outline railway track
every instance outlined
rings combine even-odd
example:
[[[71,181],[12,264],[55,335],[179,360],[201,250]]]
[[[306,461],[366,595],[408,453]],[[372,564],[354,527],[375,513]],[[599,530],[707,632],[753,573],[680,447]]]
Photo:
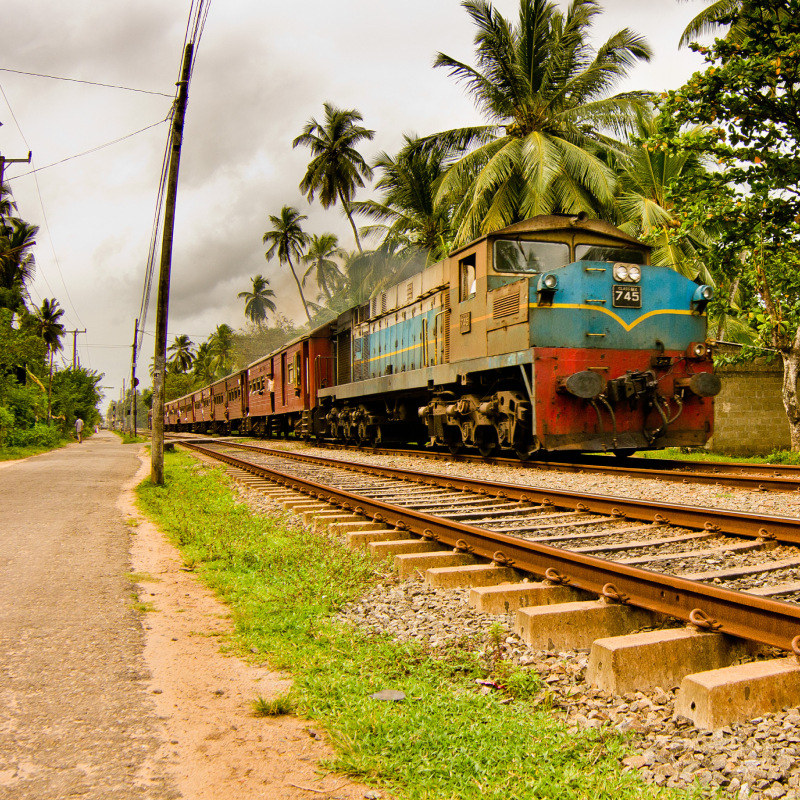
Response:
[[[701,462],[672,459],[629,458],[618,460],[608,456],[576,455],[574,460],[539,461],[534,459],[523,461],[512,458],[484,458],[478,455],[461,454],[453,455],[445,452],[420,449],[358,447],[358,451],[390,456],[411,455],[418,458],[451,461],[457,463],[480,463],[533,471],[556,471],[585,474],[600,474],[660,480],[668,482],[707,484],[758,491],[779,491],[800,492],[800,467],[787,465],[745,464],[730,462]],[[314,445],[320,447],[347,450],[352,446],[322,442]]]
[[[529,460],[524,462],[513,458],[484,458],[478,455],[461,454],[455,455],[438,450],[380,447],[376,448],[315,441],[315,447],[343,451],[353,450],[357,452],[391,456],[411,456],[428,460],[492,465],[529,471],[556,471],[579,474],[593,474],[646,479],[685,484],[711,485],[765,492],[800,492],[800,467],[787,465],[745,464],[730,462],[698,462],[685,460],[634,458],[617,460],[607,456],[576,455],[574,460],[550,461]],[[200,435],[172,434],[176,441],[189,438],[205,439]]]
[[[357,515],[382,522],[409,536],[419,537],[436,549],[448,549],[604,597],[611,601],[687,621],[700,629],[722,632],[800,654],[800,525],[793,519],[551,490],[361,464],[231,442],[202,443],[186,442],[188,447]]]

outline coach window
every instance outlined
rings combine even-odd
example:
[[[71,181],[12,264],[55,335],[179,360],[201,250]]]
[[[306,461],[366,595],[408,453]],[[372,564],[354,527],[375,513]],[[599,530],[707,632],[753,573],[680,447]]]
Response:
[[[498,273],[523,274],[535,274],[548,271],[562,267],[569,263],[570,257],[569,245],[562,242],[498,240],[494,244],[494,271]]]
[[[459,272],[460,278],[459,301],[462,302],[473,298],[476,294],[476,258],[474,253],[467,256],[459,261]]]

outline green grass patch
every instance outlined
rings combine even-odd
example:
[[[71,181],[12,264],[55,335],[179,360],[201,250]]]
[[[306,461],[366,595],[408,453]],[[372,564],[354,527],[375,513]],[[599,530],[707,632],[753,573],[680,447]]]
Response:
[[[386,636],[371,636],[335,620],[337,609],[383,579],[365,554],[347,549],[338,540],[294,526],[289,517],[255,515],[235,499],[223,471],[203,466],[182,452],[166,455],[164,488],[145,482],[138,489],[140,505],[166,532],[201,579],[216,590],[232,609],[235,627],[234,642],[240,655],[264,654],[274,668],[289,671],[295,680],[289,697],[273,700],[254,699],[254,714],[284,707],[313,720],[325,728],[337,753],[326,767],[383,787],[406,800],[498,800],[564,798],[631,800],[646,797],[685,797],[690,795],[646,786],[635,772],[622,773],[620,759],[630,751],[627,740],[611,728],[572,734],[550,706],[550,696],[535,672],[507,665],[499,655],[480,660],[475,642],[463,642],[435,655],[418,644],[399,643]],[[373,699],[369,695],[385,689],[401,690],[406,696],[400,703]],[[497,687],[485,695],[475,679],[491,680]]]
[[[272,717],[293,714],[296,710],[295,702],[289,693],[275,697],[269,701],[259,696],[252,703],[254,717]]]
[[[722,462],[752,464],[759,464],[770,463],[771,456],[762,457],[758,456],[746,457],[739,457],[710,452],[702,449],[687,451],[677,448],[668,448],[663,450],[643,451],[637,451],[635,456],[649,459],[693,461],[704,462]],[[624,459],[619,461],[620,466],[625,464]]]
[[[114,433],[121,438],[123,444],[136,444],[148,442],[150,441],[149,437],[145,437],[137,435],[133,436],[128,432],[124,432],[119,430],[115,430]]]
[[[62,447],[70,441],[65,438],[57,438],[50,442],[9,446],[0,446],[0,461],[17,460],[58,449]]]

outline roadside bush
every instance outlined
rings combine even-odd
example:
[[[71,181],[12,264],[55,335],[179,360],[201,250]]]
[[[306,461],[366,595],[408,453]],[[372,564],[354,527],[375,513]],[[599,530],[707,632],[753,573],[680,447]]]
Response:
[[[0,406],[0,445],[4,444],[8,432],[13,428],[15,420],[13,412],[3,406]]]
[[[766,463],[793,465],[800,465],[800,452],[796,452],[783,450],[784,451],[775,451],[765,458]]]
[[[63,441],[63,437],[58,428],[48,426],[42,423],[37,423],[32,428],[26,429],[11,429],[6,432],[6,436],[4,444],[9,447],[56,447]]]

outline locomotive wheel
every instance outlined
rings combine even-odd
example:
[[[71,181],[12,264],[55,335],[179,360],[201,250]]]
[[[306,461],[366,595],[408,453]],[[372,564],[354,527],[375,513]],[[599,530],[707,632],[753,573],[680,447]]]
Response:
[[[541,448],[537,437],[533,437],[528,433],[524,433],[514,445],[514,452],[521,461],[525,461],[531,458]]]
[[[380,427],[376,425],[370,427],[368,438],[369,444],[373,449],[377,449],[381,444],[382,440],[382,436]]]
[[[462,440],[460,429],[454,426],[447,426],[444,430],[444,437],[446,446],[451,455],[456,455],[460,453],[463,448],[463,438]]]
[[[475,433],[475,443],[480,455],[484,458],[490,458],[494,454],[498,447],[498,442],[497,435],[494,429],[487,426],[481,426],[485,429],[478,428]]]
[[[635,448],[621,448],[613,451],[615,457],[621,460],[624,460],[632,456],[636,452]]]

